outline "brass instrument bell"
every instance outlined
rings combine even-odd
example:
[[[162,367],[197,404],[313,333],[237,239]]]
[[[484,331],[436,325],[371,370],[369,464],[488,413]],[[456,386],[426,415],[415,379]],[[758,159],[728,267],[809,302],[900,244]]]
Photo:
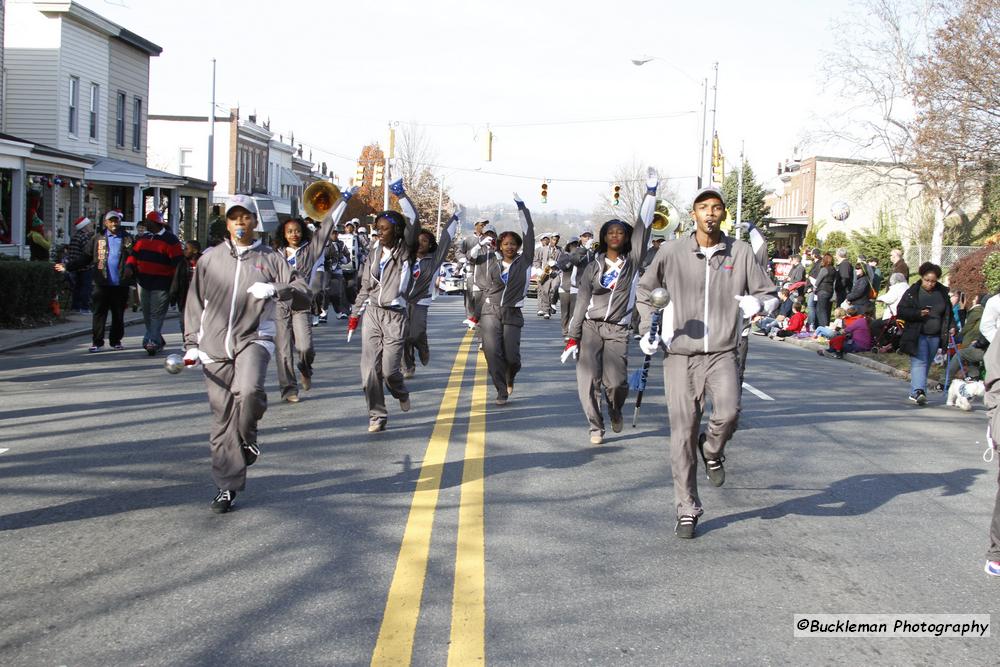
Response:
[[[334,207],[341,197],[341,190],[331,182],[321,180],[310,184],[303,193],[303,209],[307,216],[318,221],[324,220],[332,211]]]

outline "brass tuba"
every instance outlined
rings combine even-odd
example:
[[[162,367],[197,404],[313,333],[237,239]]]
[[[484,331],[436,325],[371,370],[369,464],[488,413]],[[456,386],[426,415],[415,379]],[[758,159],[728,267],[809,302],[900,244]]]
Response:
[[[317,221],[322,221],[330,215],[335,205],[341,197],[341,190],[331,182],[321,180],[311,183],[302,194],[303,204],[303,209],[307,216]]]
[[[651,229],[655,231],[659,231],[667,229],[669,222],[668,214],[665,212],[655,211],[651,225]]]

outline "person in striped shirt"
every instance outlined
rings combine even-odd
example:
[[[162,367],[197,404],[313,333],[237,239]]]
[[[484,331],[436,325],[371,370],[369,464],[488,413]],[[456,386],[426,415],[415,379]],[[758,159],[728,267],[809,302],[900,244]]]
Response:
[[[145,218],[146,233],[136,241],[127,263],[135,273],[138,284],[145,328],[143,347],[152,357],[166,345],[161,332],[169,304],[169,292],[175,273],[183,258],[183,249],[177,237],[164,225],[163,218],[158,211],[150,211]]]

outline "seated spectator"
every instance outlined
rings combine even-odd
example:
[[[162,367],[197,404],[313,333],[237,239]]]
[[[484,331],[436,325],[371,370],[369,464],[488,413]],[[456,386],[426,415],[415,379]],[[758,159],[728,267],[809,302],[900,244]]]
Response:
[[[768,335],[773,328],[780,328],[783,324],[791,315],[793,311],[793,301],[790,297],[790,293],[788,289],[783,288],[778,291],[779,304],[773,316],[763,316],[758,318],[754,323],[754,328],[753,332],[757,335]]]
[[[793,313],[787,320],[783,328],[779,330],[774,330],[770,333],[772,337],[783,338],[789,337],[797,334],[803,332],[807,316],[803,309],[802,303],[793,303]]]
[[[824,352],[837,358],[843,358],[843,354],[847,352],[861,352],[870,351],[872,347],[872,337],[869,322],[866,314],[858,312],[856,308],[850,307],[847,312],[847,316],[844,322],[844,329],[843,334],[830,338],[828,349]]]
[[[986,350],[989,346],[989,341],[982,335],[980,326],[984,310],[983,303],[986,299],[986,294],[972,297],[967,311],[958,352],[950,361],[947,375],[951,378],[969,377],[978,379],[980,372],[980,365],[983,361]],[[964,376],[960,374],[964,366]]]
[[[890,320],[896,318],[896,311],[900,300],[908,287],[905,276],[901,273],[894,273],[890,276],[889,283],[889,287],[886,293],[879,295],[875,300],[883,303],[885,307],[883,313],[882,320]]]
[[[822,337],[828,340],[843,333],[844,325],[844,320],[848,315],[848,311],[843,308],[836,308],[833,313],[834,319],[830,326],[824,327],[818,327],[815,332],[815,337]]]

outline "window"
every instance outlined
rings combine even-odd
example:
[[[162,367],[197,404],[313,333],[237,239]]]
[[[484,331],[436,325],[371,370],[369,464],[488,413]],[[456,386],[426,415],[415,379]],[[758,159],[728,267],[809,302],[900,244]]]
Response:
[[[187,148],[179,148],[179,175],[183,176],[186,175],[192,166],[191,162],[193,151],[193,149]]]
[[[125,148],[125,133],[126,93],[119,91],[117,95],[116,112],[116,124],[115,128],[116,140],[116,146],[120,148]]]
[[[142,102],[141,98],[135,97],[133,104],[133,118],[132,129],[133,131],[132,146],[133,151],[140,151],[142,147],[141,135],[142,121]]]
[[[92,82],[90,92],[89,121],[89,138],[92,140],[98,140],[98,115],[100,86]]]
[[[79,79],[76,77],[70,77],[69,94],[69,107],[68,130],[71,135],[76,135],[78,132],[78,118],[79,96]]]

